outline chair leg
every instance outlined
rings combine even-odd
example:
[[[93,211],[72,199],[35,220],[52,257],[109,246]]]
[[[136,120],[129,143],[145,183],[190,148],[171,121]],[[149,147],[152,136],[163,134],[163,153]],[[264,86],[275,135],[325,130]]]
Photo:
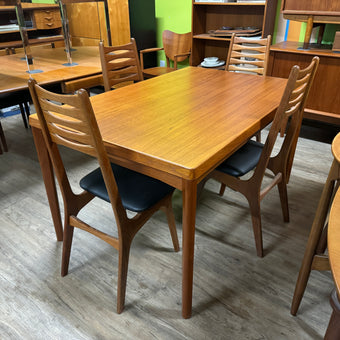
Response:
[[[226,188],[226,185],[223,183],[221,183],[221,185],[219,193],[220,196],[223,196]]]
[[[261,141],[261,130],[259,131],[255,134],[256,140],[256,141],[260,143]]]
[[[171,197],[166,203],[166,205],[163,210],[165,211],[167,218],[169,228],[175,252],[178,252],[180,248],[179,249],[179,244],[177,232],[174,215],[172,207]]]
[[[29,121],[30,111],[30,107],[28,102],[24,102],[24,106],[26,117],[26,119],[29,127]]]
[[[124,236],[123,236],[120,244],[119,255],[118,277],[117,292],[117,314],[121,314],[124,308],[126,291],[127,280],[128,268],[129,257],[131,242],[133,241],[129,240],[124,240]]]
[[[288,223],[289,221],[289,214],[288,199],[287,186],[284,178],[281,179],[283,180],[279,183],[278,184],[278,188],[281,205],[283,217],[284,222]]]
[[[3,145],[4,151],[4,152],[8,152],[7,142],[6,141],[4,133],[2,128],[1,121],[0,124],[0,138]],[[0,154],[2,154],[2,149],[0,145]]]
[[[257,256],[262,257],[263,257],[263,248],[262,231],[261,220],[260,203],[258,199],[249,199],[248,197],[248,200],[250,208],[251,216],[252,220],[253,230],[255,241]]]
[[[68,273],[69,262],[71,249],[73,237],[74,227],[70,225],[68,224],[70,223],[65,223],[63,237],[63,246],[62,261],[61,272],[61,276],[66,276]]]
[[[27,130],[28,126],[25,110],[24,107],[22,103],[20,103],[19,106],[21,113],[24,125]]]
[[[340,303],[335,289],[334,289],[331,295],[330,301],[332,306],[333,310],[329,323],[324,339],[325,340],[330,340],[339,339],[340,337]]]

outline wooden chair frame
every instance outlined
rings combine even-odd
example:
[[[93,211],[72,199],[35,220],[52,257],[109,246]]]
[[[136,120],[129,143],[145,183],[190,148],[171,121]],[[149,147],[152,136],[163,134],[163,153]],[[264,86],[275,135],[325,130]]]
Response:
[[[103,42],[99,42],[100,57],[103,75],[103,79],[105,91],[110,91],[113,86],[126,82],[143,81],[143,75],[141,70],[136,43],[134,38],[131,38],[131,40],[128,44],[116,46],[104,46]]]
[[[84,230],[100,238],[118,250],[119,256],[117,297],[117,312],[121,313],[124,307],[130,246],[135,235],[151,216],[156,211],[160,209],[165,210],[175,251],[179,250],[175,221],[172,208],[171,193],[147,210],[136,214],[133,218],[129,218],[123,206],[116,182],[102,139],[88,95],[85,90],[79,90],[75,95],[63,95],[52,93],[38,86],[35,80],[29,79],[29,88],[38,116],[44,138],[62,194],[64,206],[64,228],[61,276],[67,276],[73,235],[74,227]],[[92,227],[77,217],[80,210],[96,196],[86,191],[76,194],[72,191],[63,162],[59,153],[58,144],[68,147],[93,156],[98,159],[117,225],[118,233],[118,238],[114,237]]]
[[[162,37],[163,47],[157,48],[153,48],[145,49],[140,51],[140,56],[141,66],[143,74],[146,78],[154,77],[162,74],[171,72],[177,70],[178,63],[183,61],[188,58],[191,54],[191,32],[181,34],[173,32],[168,30],[163,30]],[[163,49],[166,57],[166,67],[158,67],[144,69],[143,55],[147,53],[161,51]],[[173,67],[171,66],[171,62],[173,62]]]
[[[260,75],[266,75],[268,66],[271,40],[271,34],[267,38],[257,39],[255,40],[253,39],[238,37],[233,33],[230,42],[228,55],[227,57],[225,71],[248,72]],[[249,66],[254,66],[252,67],[246,67]]]
[[[278,186],[283,216],[285,222],[289,222],[289,216],[287,186],[290,174],[296,146],[302,121],[305,104],[319,61],[319,57],[314,57],[310,65],[301,71],[298,66],[294,66],[291,71],[285,90],[264,146],[258,163],[252,175],[249,179],[243,179],[232,176],[218,170],[213,171],[210,177],[214,178],[222,183],[220,194],[222,195],[226,186],[243,194],[249,202],[252,219],[257,255],[263,257],[263,251],[262,228],[261,222],[260,203],[265,196],[274,186]],[[290,120],[288,126],[285,137],[280,150],[275,157],[270,157],[283,121]],[[275,176],[269,184],[263,189],[262,184],[266,169],[271,170]]]

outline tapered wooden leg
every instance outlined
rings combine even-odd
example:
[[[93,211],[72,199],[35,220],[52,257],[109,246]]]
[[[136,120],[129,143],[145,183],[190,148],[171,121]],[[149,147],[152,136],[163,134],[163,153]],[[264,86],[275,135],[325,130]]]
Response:
[[[223,196],[226,188],[226,185],[223,183],[221,183],[221,185],[219,193],[220,196]]]
[[[283,177],[281,182],[278,183],[278,188],[280,199],[283,217],[284,222],[289,222],[289,214],[288,199],[287,186],[285,180],[285,178]]]
[[[310,233],[307,244],[304,256],[299,273],[293,297],[291,308],[291,314],[296,315],[298,309],[302,299],[312,267],[313,262],[316,252],[325,224],[332,197],[335,182],[339,176],[339,164],[334,160],[332,165],[326,182],[322,192]]]
[[[64,233],[63,248],[62,259],[61,272],[61,276],[66,276],[68,272],[68,271],[71,249],[73,237],[74,227],[69,225],[68,221],[65,221]]]
[[[26,115],[24,107],[22,103],[20,103],[19,106],[23,121],[24,125],[26,129],[28,128],[28,124]]]
[[[39,161],[41,169],[46,191],[49,203],[53,221],[57,239],[59,241],[63,241],[63,230],[58,199],[53,170],[50,158],[45,143],[41,130],[34,127],[32,127],[32,131]]]
[[[262,231],[261,220],[260,203],[258,199],[248,199],[251,215],[252,220],[253,230],[255,241],[257,255],[260,257],[263,257],[263,250]]]
[[[197,186],[196,182],[190,181],[184,181],[183,186],[183,223],[182,264],[182,316],[186,319],[191,317],[192,307],[193,272],[194,256],[195,230],[195,222],[197,198]]]
[[[324,339],[325,340],[336,340],[340,339],[340,303],[337,294],[336,290],[334,289],[331,295],[330,302],[333,309],[333,310],[329,323]]]
[[[128,269],[129,257],[131,242],[130,240],[122,240],[121,242],[121,246],[119,250],[119,261],[118,272],[117,295],[117,312],[118,314],[122,313],[122,312],[124,308],[126,291],[127,279]]]
[[[1,121],[0,123],[0,138],[3,145],[4,151],[7,152],[8,150],[7,144],[4,133],[2,128]],[[0,146],[0,154],[2,154],[2,150]]]
[[[171,198],[170,198],[167,203],[167,205],[163,210],[165,211],[167,218],[169,228],[175,252],[178,252],[180,248],[179,249],[179,244],[177,232],[174,215],[172,207],[172,203]]]

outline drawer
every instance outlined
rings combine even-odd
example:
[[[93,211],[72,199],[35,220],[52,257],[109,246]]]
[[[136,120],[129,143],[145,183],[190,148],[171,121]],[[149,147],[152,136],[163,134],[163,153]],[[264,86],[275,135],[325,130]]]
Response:
[[[35,24],[36,29],[51,29],[58,28],[62,27],[62,24],[60,19],[58,20],[54,20],[42,22],[36,22],[36,26]]]
[[[45,9],[43,10],[35,10],[33,13],[34,21],[36,24],[36,26],[40,24],[43,24],[43,27],[45,23],[52,23],[55,21],[61,22],[60,13],[58,9]]]

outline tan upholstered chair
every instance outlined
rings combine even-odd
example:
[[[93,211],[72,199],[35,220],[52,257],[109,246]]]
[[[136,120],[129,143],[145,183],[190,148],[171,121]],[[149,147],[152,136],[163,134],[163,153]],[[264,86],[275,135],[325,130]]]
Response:
[[[171,72],[177,70],[177,63],[183,61],[189,57],[191,53],[191,32],[180,34],[168,30],[164,30],[162,35],[163,47],[159,48],[151,48],[140,51],[140,56],[142,71],[145,78],[149,78],[157,76]],[[166,57],[167,67],[162,67],[144,68],[143,57],[144,53],[157,52],[163,49]],[[170,64],[173,63],[173,65]]]
[[[117,312],[121,313],[124,307],[130,246],[135,235],[139,230],[157,210],[163,209],[166,213],[175,251],[179,250],[177,235],[171,200],[174,188],[162,182],[110,162],[95,117],[88,95],[85,90],[79,90],[75,95],[63,95],[52,93],[38,86],[34,80],[30,79],[29,86],[34,104],[36,109],[44,138],[53,166],[63,198],[65,220],[64,224],[63,249],[61,275],[67,276],[74,228],[80,228],[100,238],[118,250],[119,258],[117,297]],[[72,190],[58,148],[58,144],[75,149],[93,156],[98,160],[99,167],[80,180],[80,186],[84,191],[76,195]],[[94,198],[98,197],[111,204],[113,211],[118,232],[117,238],[92,227],[78,217],[78,212]],[[127,210],[132,211],[136,214],[130,219],[127,214]]]
[[[307,68],[300,70],[298,66],[294,66],[291,71],[285,90],[268,135],[265,144],[250,140],[219,166],[210,176],[222,183],[220,194],[222,195],[226,186],[243,194],[247,199],[249,203],[255,239],[256,248],[258,256],[263,256],[263,248],[260,203],[264,197],[273,187],[278,186],[284,221],[289,222],[289,215],[287,191],[287,185],[292,165],[293,159],[301,125],[304,108],[306,101],[319,61],[319,57],[314,57],[312,62]],[[277,155],[271,158],[271,154],[279,131],[283,121],[289,119],[289,122],[285,138]],[[265,188],[261,188],[266,169],[272,170],[274,176],[270,183]],[[252,171],[252,175],[244,180],[242,177]]]

